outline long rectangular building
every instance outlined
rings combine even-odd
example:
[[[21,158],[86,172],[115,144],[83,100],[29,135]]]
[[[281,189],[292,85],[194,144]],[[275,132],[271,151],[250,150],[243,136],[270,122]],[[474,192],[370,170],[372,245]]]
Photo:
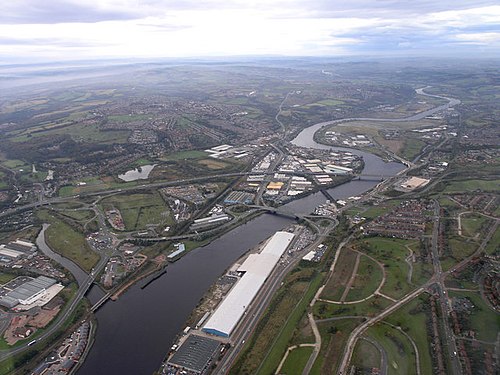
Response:
[[[275,233],[260,253],[256,254],[251,254],[238,269],[238,272],[244,272],[243,276],[239,280],[204,326],[202,330],[208,333],[224,337],[229,337],[236,326],[270,274],[275,266],[294,238],[294,234],[287,232],[280,231]]]

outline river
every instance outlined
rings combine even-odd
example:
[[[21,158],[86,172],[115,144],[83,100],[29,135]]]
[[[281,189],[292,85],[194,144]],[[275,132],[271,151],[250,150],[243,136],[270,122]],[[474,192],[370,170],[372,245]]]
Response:
[[[98,325],[94,344],[85,362],[79,370],[77,375],[113,375],[117,374],[150,375],[158,368],[176,336],[182,330],[186,320],[204,294],[220,275],[242,255],[275,232],[290,224],[291,220],[267,214],[264,214],[222,236],[208,245],[194,250],[175,263],[167,267],[167,273],[152,283],[145,290],[140,288],[145,282],[134,285],[116,301],[106,303],[96,314]],[[391,176],[401,171],[405,167],[397,162],[386,162],[376,155],[361,151],[318,144],[313,139],[314,133],[324,126],[344,121],[362,120],[398,122],[419,120],[436,112],[460,103],[457,99],[440,97],[449,100],[448,104],[402,119],[383,119],[357,118],[319,123],[303,130],[291,143],[302,147],[348,151],[363,157],[365,165],[362,174],[378,176]],[[328,190],[335,199],[342,199],[363,194],[376,185],[379,181],[355,180]],[[325,197],[320,193],[316,193],[289,203],[285,206],[297,213],[309,213],[318,205],[325,202]],[[435,95],[427,95],[419,88],[418,94],[439,97]]]
[[[236,261],[239,257],[275,232],[290,224],[291,220],[267,214],[264,214],[222,236],[208,245],[194,250],[175,263],[167,266],[167,273],[144,289],[140,288],[144,282],[135,285],[115,302],[110,301],[97,311],[96,315],[98,326],[94,344],[78,375],[110,375],[119,374],[150,375],[157,369],[176,336],[183,328],[185,321],[206,291],[226,269]],[[365,161],[365,173],[386,175],[398,173],[404,167],[398,163],[386,163],[380,158],[371,154],[354,150],[348,150],[354,153],[362,155]],[[339,199],[361,194],[375,185],[378,181],[352,181],[329,190],[330,194]],[[325,197],[319,192],[289,203],[286,207],[297,213],[309,213],[318,205],[325,202]],[[299,146],[325,148],[324,146],[309,142],[301,144],[296,138],[293,142]]]

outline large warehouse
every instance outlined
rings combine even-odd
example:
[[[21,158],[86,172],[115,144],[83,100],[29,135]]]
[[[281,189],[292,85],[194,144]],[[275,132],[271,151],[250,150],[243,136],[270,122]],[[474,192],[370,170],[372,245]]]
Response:
[[[48,288],[55,284],[56,280],[44,276],[40,276],[35,279],[31,279],[30,281],[26,282],[12,290],[8,292],[4,295],[0,297],[0,305],[10,308],[12,308],[19,304],[26,305],[32,304],[34,302],[42,296]]]
[[[213,334],[218,336],[229,337],[246,310],[257,294],[277,263],[292,241],[294,234],[280,231],[276,233],[269,241],[261,252],[257,254],[251,254],[238,269],[238,272],[244,272],[243,276],[239,280],[204,326],[202,330],[208,333]]]

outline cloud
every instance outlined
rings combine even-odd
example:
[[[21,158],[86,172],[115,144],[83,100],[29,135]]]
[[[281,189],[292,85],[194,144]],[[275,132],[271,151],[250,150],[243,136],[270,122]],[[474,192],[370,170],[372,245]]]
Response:
[[[13,1],[4,1],[0,3],[0,23],[7,24],[49,24],[60,23],[83,22],[96,22],[112,20],[124,20],[138,18],[142,16],[126,7],[118,7],[101,5],[87,1],[49,0],[15,0]]]
[[[500,30],[500,7],[493,1],[474,1],[456,0],[452,3],[432,0],[386,0],[382,1],[364,0],[188,0],[171,1],[158,0],[14,0],[0,2],[0,57],[16,53],[23,57],[33,55],[53,56],[54,60],[64,58],[202,56],[265,54],[299,55],[373,54],[404,53],[411,50],[426,54],[456,52],[459,44],[461,50],[488,47],[490,51],[500,53],[500,47],[494,37]]]

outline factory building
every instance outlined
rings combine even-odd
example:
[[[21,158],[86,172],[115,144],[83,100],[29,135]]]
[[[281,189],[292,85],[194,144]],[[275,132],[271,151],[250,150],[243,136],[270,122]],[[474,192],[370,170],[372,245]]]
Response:
[[[18,304],[25,305],[29,305],[33,303],[43,296],[48,288],[55,284],[57,280],[43,276],[39,276],[38,278],[28,281],[8,292],[4,295],[0,297],[0,305],[10,308],[17,306]]]
[[[275,266],[294,238],[294,234],[280,231],[276,233],[269,241],[261,252],[257,254],[251,254],[237,270],[242,276],[204,326],[202,331],[215,335],[225,337],[229,337],[248,307],[256,296]]]

